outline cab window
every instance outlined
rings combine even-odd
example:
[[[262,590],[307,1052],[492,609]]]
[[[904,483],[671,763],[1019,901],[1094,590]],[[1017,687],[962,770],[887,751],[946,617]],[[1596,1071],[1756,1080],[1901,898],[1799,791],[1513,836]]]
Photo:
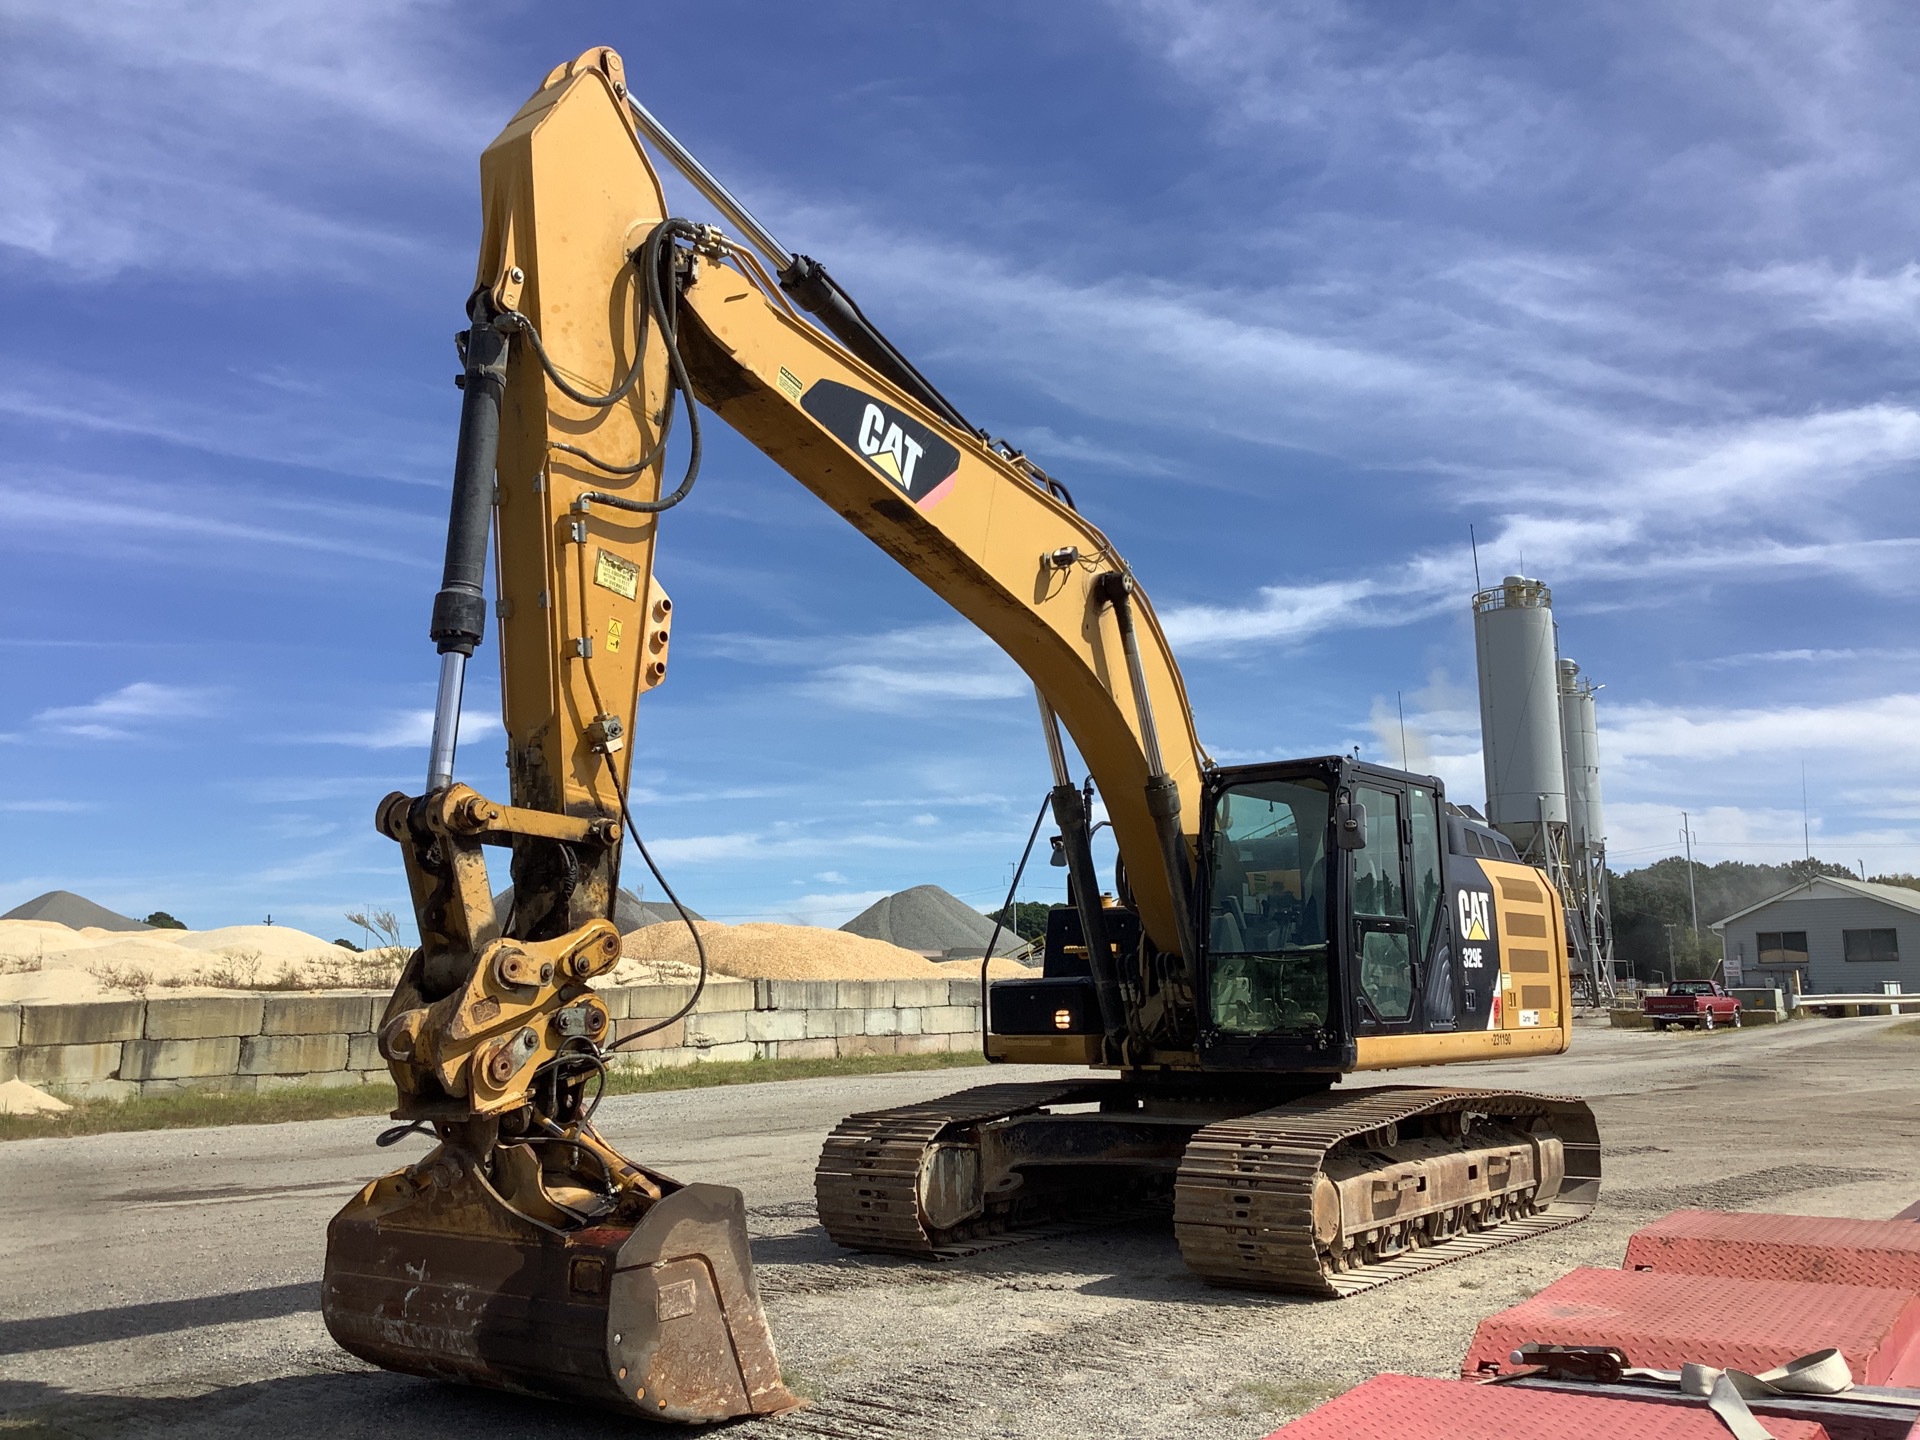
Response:
[[[1208,924],[1211,1019],[1220,1030],[1241,1034],[1310,1032],[1324,1027],[1328,1019],[1327,867],[1330,797],[1324,782],[1306,779],[1253,782],[1226,790],[1216,799],[1211,843]]]
[[[1383,1021],[1401,1021],[1411,1016],[1414,992],[1413,955],[1401,853],[1401,798],[1396,794],[1369,786],[1358,786],[1355,793],[1367,814],[1368,844],[1353,853],[1352,904],[1359,934],[1359,981],[1363,998]]]

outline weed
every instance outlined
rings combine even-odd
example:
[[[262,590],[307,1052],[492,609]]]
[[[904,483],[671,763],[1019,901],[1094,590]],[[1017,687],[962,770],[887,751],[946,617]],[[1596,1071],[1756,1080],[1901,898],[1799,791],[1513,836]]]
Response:
[[[137,996],[143,996],[155,983],[152,972],[144,968],[133,966],[119,966],[107,963],[89,968],[88,973],[99,982],[103,988],[111,990],[123,990]]]
[[[43,963],[40,956],[5,955],[0,957],[0,975],[11,975],[36,973],[42,971]]]

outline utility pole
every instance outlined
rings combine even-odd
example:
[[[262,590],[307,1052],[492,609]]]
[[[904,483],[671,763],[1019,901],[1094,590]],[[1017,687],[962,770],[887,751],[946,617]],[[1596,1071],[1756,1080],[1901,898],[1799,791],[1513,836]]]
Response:
[[[1688,812],[1683,811],[1682,837],[1685,844],[1686,861],[1689,890],[1691,927],[1697,939],[1699,927],[1697,897],[1691,848],[1692,835],[1689,822]]]
[[[1399,722],[1399,731],[1402,767],[1403,772],[1408,768],[1408,756],[1405,729],[1404,714],[1401,692],[1396,691],[1396,706]]]

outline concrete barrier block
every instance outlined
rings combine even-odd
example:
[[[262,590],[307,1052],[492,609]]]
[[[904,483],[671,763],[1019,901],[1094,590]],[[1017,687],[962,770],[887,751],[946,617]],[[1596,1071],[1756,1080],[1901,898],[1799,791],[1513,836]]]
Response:
[[[693,1055],[697,1063],[743,1062],[757,1058],[758,1047],[751,1041],[742,1041],[718,1044],[696,1050]]]
[[[140,1038],[143,1032],[145,1003],[141,1000],[102,1001],[57,1005],[22,1005],[20,1043],[24,1046],[89,1046]]]
[[[962,1005],[928,1007],[921,1015],[921,1028],[924,1033],[976,1033],[979,1028],[980,1014],[978,1006]]]
[[[714,1047],[743,1043],[747,1041],[747,1011],[738,1010],[713,1013],[697,1010],[685,1019],[687,1042],[695,1047]]]
[[[643,1052],[678,1049],[686,1045],[686,1021],[682,1020],[626,1043],[618,1053],[623,1055]],[[622,1040],[658,1023],[656,1018],[614,1022],[615,1037]]]
[[[291,1089],[342,1088],[359,1084],[356,1072],[340,1070],[286,1074],[265,1074],[254,1077],[256,1093],[263,1094]]]
[[[897,980],[892,982],[893,992],[892,1004],[898,1008],[923,1007],[933,1005],[943,1005],[949,1002],[949,981],[942,980]]]
[[[267,1034],[243,1038],[238,1073],[259,1076],[296,1076],[318,1072],[347,1070],[349,1036],[344,1033],[301,1033],[297,1034]]]
[[[893,1055],[899,1053],[900,1036],[862,1033],[842,1036],[837,1039],[838,1054],[846,1057],[869,1055]]]
[[[807,1033],[805,1010],[769,1010],[750,1011],[745,1017],[745,1038],[758,1042],[795,1041],[803,1039]]]
[[[687,1004],[693,993],[693,985],[648,985],[627,987],[627,1018],[640,1019],[661,1019],[674,1014]]]
[[[805,1010],[805,1037],[810,1038],[829,1038],[858,1032],[865,1012],[844,1010],[835,1006]]]
[[[280,994],[266,997],[261,1033],[268,1036],[293,1036],[362,1033],[374,1030],[376,997],[365,992],[317,995]],[[339,1068],[313,1065],[304,1069]]]
[[[20,1043],[21,1024],[21,1007],[15,1003],[10,1005],[0,1005],[0,1048],[8,1048],[16,1046]]]
[[[1613,1008],[1610,1012],[1610,1028],[1639,1029],[1648,1029],[1652,1025],[1647,1016],[1637,1008]]]
[[[18,1076],[18,1047],[0,1048],[0,1084],[13,1079]]]
[[[190,1040],[215,1037],[234,1037],[259,1033],[262,1025],[265,996],[241,996],[169,997],[147,1000],[145,1017],[145,1038],[150,1041]]]
[[[838,981],[838,1003],[842,1008],[855,1009],[891,1008],[894,1003],[894,982],[886,980]]]
[[[61,1087],[118,1079],[123,1042],[106,1042],[97,1044],[25,1045],[18,1048],[18,1078],[31,1084]]]
[[[884,1008],[870,1008],[865,1011],[862,1029],[865,1034],[872,1036],[896,1035],[900,1033],[899,1012],[891,1007]]]
[[[947,1004],[957,1006],[962,1005],[979,1006],[982,1000],[982,988],[979,979],[953,980],[948,982],[948,991]],[[1033,972],[1035,978],[1039,978],[1039,970]]]
[[[923,1010],[919,1007],[901,1007],[896,1010],[896,1032],[903,1035],[919,1035],[922,1031],[922,1022]]]
[[[898,1036],[898,1054],[908,1054],[946,1053],[958,1049],[972,1048],[963,1044],[955,1044],[956,1037],[944,1034],[914,1034]]]
[[[151,1079],[138,1082],[137,1089],[141,1098],[192,1093],[232,1093],[242,1077],[227,1074],[163,1079]],[[250,1085],[253,1077],[244,1077]]]
[[[594,986],[594,992],[607,1007],[609,1018],[616,1020],[627,1018],[629,1013],[628,1006],[629,986]]]
[[[771,1008],[800,1010],[831,1009],[839,1005],[839,982],[825,981],[774,980],[766,982],[771,988]]]
[[[837,1041],[831,1037],[818,1037],[781,1040],[770,1046],[771,1058],[784,1059],[831,1059],[837,1055]]]
[[[710,978],[697,1007],[697,1012],[748,1011],[755,1008],[754,982],[746,980]]]
[[[349,1037],[347,1069],[355,1071],[373,1071],[387,1077],[386,1062],[379,1052],[376,1034],[353,1034]]]
[[[237,1072],[241,1042],[239,1035],[180,1039],[149,1039],[123,1041],[120,1078],[131,1081],[179,1080],[200,1077],[227,1077]]]
[[[100,1080],[44,1082],[44,1088],[67,1100],[109,1101],[117,1103],[138,1098],[141,1086],[137,1083],[114,1079],[98,1079]]]

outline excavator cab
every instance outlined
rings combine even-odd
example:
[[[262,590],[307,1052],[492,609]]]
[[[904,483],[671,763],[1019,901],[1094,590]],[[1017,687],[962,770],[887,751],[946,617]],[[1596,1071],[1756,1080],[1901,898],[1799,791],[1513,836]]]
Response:
[[[1361,1051],[1374,1040],[1455,1034],[1468,1027],[1487,1028],[1493,1007],[1485,945],[1463,954],[1457,917],[1487,908],[1472,898],[1491,884],[1470,854],[1448,855],[1449,839],[1460,832],[1439,780],[1336,756],[1211,770],[1206,778],[1200,822],[1195,966],[1190,1033],[1195,1068],[1249,1073],[1342,1074],[1361,1067]],[[1078,907],[1057,905],[1050,916],[1041,980],[999,980],[991,985],[989,1050],[1007,1059],[1032,1059],[1037,1036],[1098,1064],[1084,1041],[1104,1036]],[[1137,944],[1139,922],[1124,904],[1106,901],[1101,918],[1106,940],[1124,956]]]

